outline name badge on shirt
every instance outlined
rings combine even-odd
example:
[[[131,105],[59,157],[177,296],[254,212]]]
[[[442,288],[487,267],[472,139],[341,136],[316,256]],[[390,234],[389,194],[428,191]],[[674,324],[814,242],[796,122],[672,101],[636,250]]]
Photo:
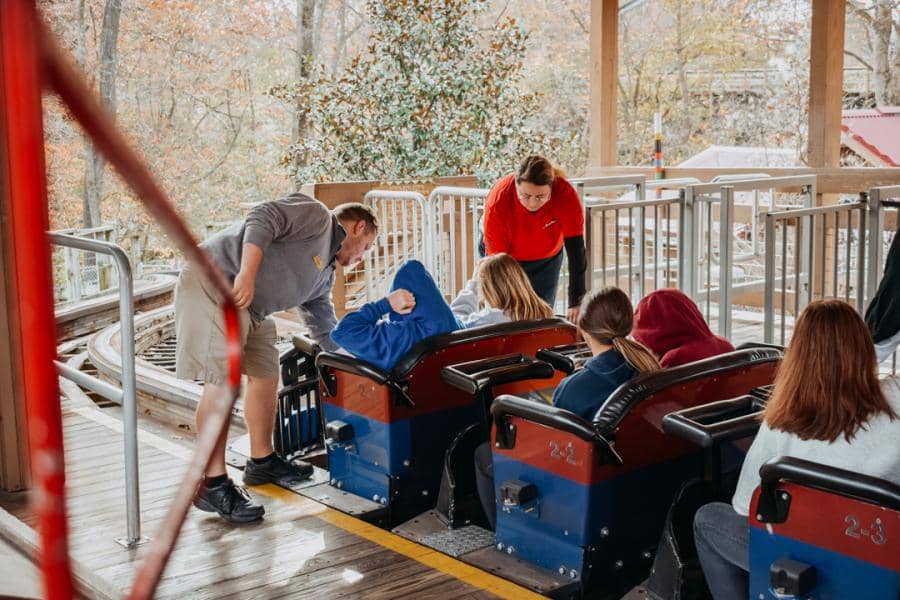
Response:
[[[325,266],[320,256],[319,255],[315,255],[314,257],[313,255],[313,261],[318,270],[320,271],[324,270]]]

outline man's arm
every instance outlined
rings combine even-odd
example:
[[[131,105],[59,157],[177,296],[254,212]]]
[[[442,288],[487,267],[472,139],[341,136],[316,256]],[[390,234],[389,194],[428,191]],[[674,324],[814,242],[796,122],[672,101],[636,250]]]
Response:
[[[337,321],[331,296],[331,286],[328,286],[325,294],[310,300],[298,306],[299,313],[310,332],[310,336],[323,350],[336,351],[339,347],[329,336],[336,326]]]
[[[241,262],[239,273],[236,275],[233,286],[233,293],[238,309],[249,307],[252,302],[255,292],[255,280],[263,255],[263,250],[254,244],[250,243],[244,243],[242,251]]]

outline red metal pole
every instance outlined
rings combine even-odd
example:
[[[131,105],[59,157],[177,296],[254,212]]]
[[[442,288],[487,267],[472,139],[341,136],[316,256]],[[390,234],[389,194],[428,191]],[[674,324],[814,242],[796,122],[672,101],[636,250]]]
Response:
[[[45,597],[52,600],[73,598],[74,590],[68,555],[62,427],[59,391],[53,361],[56,357],[56,348],[50,255],[46,232],[49,225],[44,155],[37,19],[34,3],[28,0],[1,0],[0,5],[0,68],[2,72],[2,116],[4,155],[6,162],[8,196],[10,200],[11,230],[19,319],[18,325],[22,349],[20,368],[26,404],[32,484],[31,500],[37,514],[40,545],[38,563],[43,575]]]
[[[151,598],[174,546],[196,489],[211,458],[218,439],[226,431],[240,382],[241,349],[238,316],[229,283],[203,250],[198,247],[192,235],[138,153],[130,147],[110,117],[83,82],[83,78],[68,59],[44,26],[39,24],[38,29],[41,38],[42,66],[47,85],[57,93],[97,147],[142,201],[146,209],[162,227],[189,261],[198,267],[199,273],[216,288],[221,297],[225,320],[225,332],[229,372],[228,387],[223,397],[217,399],[215,412],[208,419],[208,427],[199,434],[192,461],[174,498],[163,523],[155,534],[149,553],[136,576],[129,597],[133,599]]]

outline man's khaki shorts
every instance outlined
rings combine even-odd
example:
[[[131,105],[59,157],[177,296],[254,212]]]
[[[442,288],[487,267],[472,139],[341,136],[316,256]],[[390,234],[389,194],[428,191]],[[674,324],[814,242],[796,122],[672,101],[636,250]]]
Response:
[[[186,266],[179,277],[175,290],[176,364],[176,376],[182,379],[197,380],[216,385],[224,385],[228,379],[223,310],[203,286],[199,275]],[[276,346],[276,325],[270,317],[254,322],[246,308],[239,311],[241,341],[243,346],[242,373],[252,377],[271,379],[279,376],[279,358]]]

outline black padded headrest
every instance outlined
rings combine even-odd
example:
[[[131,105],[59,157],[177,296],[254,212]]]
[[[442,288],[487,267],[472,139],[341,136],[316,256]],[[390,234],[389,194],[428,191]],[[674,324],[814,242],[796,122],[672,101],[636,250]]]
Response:
[[[415,366],[429,354],[451,347],[487,339],[562,327],[575,328],[572,324],[564,319],[555,317],[547,319],[523,321],[513,321],[505,323],[457,330],[449,333],[433,336],[420,341],[409,350],[392,369],[391,374],[397,380],[404,378]]]
[[[755,365],[780,361],[783,352],[774,348],[752,348],[730,352],[687,364],[652,372],[640,374],[617,388],[606,400],[594,416],[593,421],[600,433],[606,436],[613,432],[621,421],[634,405],[662,390],[691,381],[745,368]]]

